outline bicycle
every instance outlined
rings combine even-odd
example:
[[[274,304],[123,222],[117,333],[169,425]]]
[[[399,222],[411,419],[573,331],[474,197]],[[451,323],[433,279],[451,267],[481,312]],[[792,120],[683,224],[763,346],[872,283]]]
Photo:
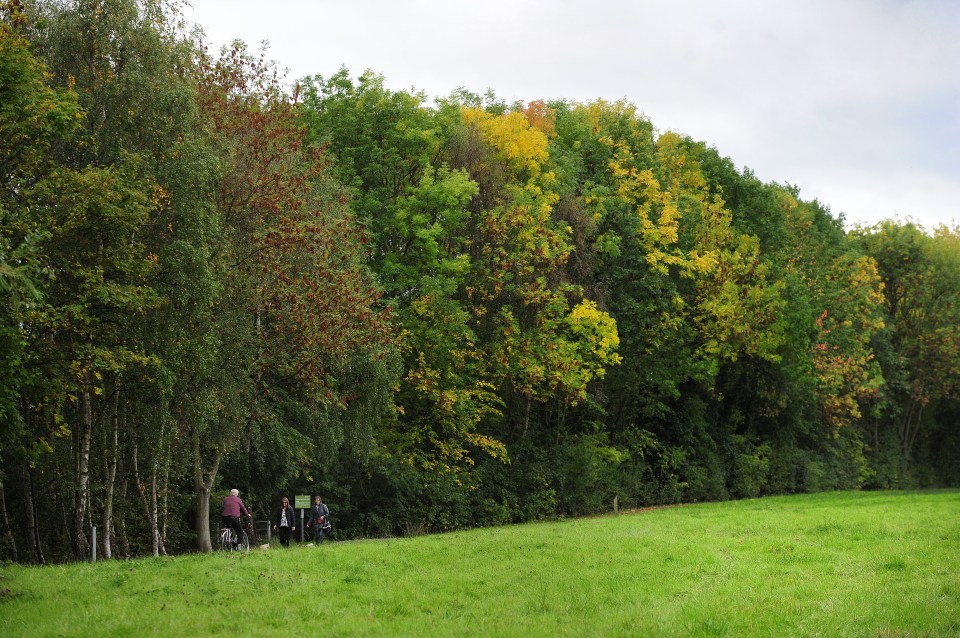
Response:
[[[222,551],[238,551],[249,552],[249,538],[246,532],[241,532],[239,539],[237,537],[236,531],[229,527],[222,527],[220,530],[220,546]]]

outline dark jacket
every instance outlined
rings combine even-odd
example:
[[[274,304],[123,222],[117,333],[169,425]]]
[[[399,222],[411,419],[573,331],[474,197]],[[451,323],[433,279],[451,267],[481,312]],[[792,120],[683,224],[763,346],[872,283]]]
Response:
[[[297,523],[295,515],[295,511],[293,507],[288,505],[286,509],[287,511],[287,521],[290,528],[295,528]],[[276,511],[273,523],[275,527],[279,527],[283,510],[282,506]]]
[[[326,504],[322,503],[319,505],[314,504],[311,509],[310,519],[307,523],[308,527],[313,525],[322,524],[329,521],[329,510]],[[323,523],[319,520],[323,517]]]

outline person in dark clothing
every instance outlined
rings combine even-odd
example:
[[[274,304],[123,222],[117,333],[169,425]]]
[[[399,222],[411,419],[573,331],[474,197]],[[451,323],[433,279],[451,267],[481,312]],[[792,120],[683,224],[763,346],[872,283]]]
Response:
[[[313,527],[315,543],[320,544],[322,543],[326,532],[331,529],[329,518],[329,508],[322,502],[321,498],[318,494],[314,499],[314,503],[311,509],[310,519],[307,524],[307,528]]]
[[[273,529],[278,532],[280,540],[282,546],[288,547],[291,534],[296,530],[295,510],[290,506],[288,498],[283,497],[281,507],[275,515]]]
[[[233,529],[236,534],[237,539],[240,539],[244,533],[243,525],[241,521],[241,516],[248,518],[252,517],[243,502],[239,497],[239,493],[237,489],[231,489],[229,495],[224,500],[222,516],[222,526]]]

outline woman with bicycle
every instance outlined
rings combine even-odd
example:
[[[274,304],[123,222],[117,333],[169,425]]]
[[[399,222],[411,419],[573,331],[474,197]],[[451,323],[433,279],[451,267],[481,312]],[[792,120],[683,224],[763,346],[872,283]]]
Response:
[[[236,534],[237,540],[242,539],[245,534],[241,520],[241,515],[250,519],[251,516],[240,497],[237,489],[231,489],[229,495],[225,498],[223,506],[223,527],[233,529]]]
[[[313,525],[315,539],[315,543],[319,545],[323,542],[324,536],[331,528],[329,517],[329,510],[327,505],[323,504],[320,495],[314,497],[314,504],[311,509],[310,519],[307,524],[307,528]]]

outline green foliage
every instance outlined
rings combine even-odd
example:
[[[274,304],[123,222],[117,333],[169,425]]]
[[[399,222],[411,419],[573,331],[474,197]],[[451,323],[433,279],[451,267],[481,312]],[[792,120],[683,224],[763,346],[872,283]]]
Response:
[[[29,381],[30,373],[27,364],[29,335],[23,323],[27,313],[34,312],[43,300],[44,286],[51,276],[40,245],[51,237],[46,225],[50,206],[57,203],[44,197],[43,192],[49,192],[48,181],[57,180],[49,172],[57,167],[50,155],[52,146],[58,138],[69,136],[75,129],[79,113],[75,92],[60,91],[48,86],[45,66],[31,54],[29,42],[7,22],[0,22],[0,154],[3,158],[0,162],[0,368],[5,380],[0,397],[0,439],[7,454],[23,452],[24,420],[18,405],[21,388]]]

